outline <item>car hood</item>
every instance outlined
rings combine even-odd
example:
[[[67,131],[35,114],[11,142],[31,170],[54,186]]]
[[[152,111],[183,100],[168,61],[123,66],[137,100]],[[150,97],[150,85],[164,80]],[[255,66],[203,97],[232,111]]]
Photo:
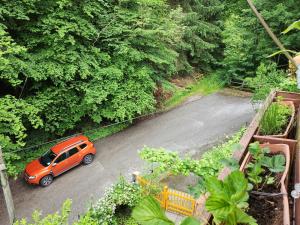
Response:
[[[46,168],[47,167],[45,167],[40,163],[38,159],[37,159],[33,161],[28,164],[27,165],[25,169],[25,171],[29,176],[33,176],[37,174]]]

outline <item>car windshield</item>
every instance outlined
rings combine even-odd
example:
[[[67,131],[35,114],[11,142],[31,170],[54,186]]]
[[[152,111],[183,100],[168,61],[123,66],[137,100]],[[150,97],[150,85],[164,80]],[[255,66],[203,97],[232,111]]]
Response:
[[[53,153],[51,149],[47,151],[44,155],[40,157],[40,160],[39,160],[42,165],[46,167],[47,166],[49,166],[54,159],[55,159],[56,155],[54,152]]]

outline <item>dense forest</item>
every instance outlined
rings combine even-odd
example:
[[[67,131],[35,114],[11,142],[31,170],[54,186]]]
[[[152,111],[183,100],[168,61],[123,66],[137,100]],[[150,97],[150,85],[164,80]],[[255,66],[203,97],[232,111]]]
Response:
[[[154,92],[158,84],[175,76],[185,76],[198,72],[205,74],[217,74],[226,85],[247,80],[250,86],[260,82],[272,82],[282,88],[295,90],[295,82],[287,78],[288,61],[281,55],[267,57],[278,50],[250,9],[246,1],[230,0],[92,0],[0,0],[0,143],[6,153],[25,146],[30,132],[52,135],[56,137],[61,136],[79,127],[82,121],[100,124],[126,120],[145,113],[155,110],[155,101]],[[288,25],[300,18],[297,0],[259,0],[253,1],[272,29],[288,49],[300,50],[300,37],[295,31],[283,36],[281,33]],[[17,156],[6,155],[6,160],[10,162]]]

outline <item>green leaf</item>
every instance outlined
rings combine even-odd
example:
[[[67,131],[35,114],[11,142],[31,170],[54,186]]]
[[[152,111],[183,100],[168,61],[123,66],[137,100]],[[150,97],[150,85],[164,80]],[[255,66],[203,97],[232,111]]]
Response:
[[[132,216],[139,224],[144,225],[174,225],[174,223],[166,217],[166,216],[158,201],[152,197],[148,196],[145,198],[133,209]]]
[[[284,156],[280,154],[281,155],[277,155],[270,157],[266,157],[263,162],[263,165],[267,167],[270,171],[276,173],[283,172],[285,169],[285,161],[286,161]]]
[[[192,217],[188,217],[186,218],[182,221],[181,221],[180,225],[200,225],[201,223],[199,221]]]
[[[293,23],[281,33],[285,34],[294,29],[296,29],[300,30],[300,20],[298,21],[297,21]]]
[[[243,211],[242,210],[238,210],[236,211],[237,221],[240,224],[258,225],[257,224],[257,223],[255,219],[251,216],[250,216]]]
[[[239,218],[238,214],[245,209],[248,208],[248,203],[247,203],[249,196],[247,191],[249,186],[247,180],[244,175],[241,171],[236,170],[226,177],[224,181],[216,182],[215,178],[209,178],[206,182],[209,186],[208,190],[213,190],[209,193],[210,195],[207,200],[205,206],[208,211],[213,214],[215,222],[228,225],[236,225],[241,219],[245,220],[249,217],[243,217]],[[248,216],[245,212],[244,214]]]

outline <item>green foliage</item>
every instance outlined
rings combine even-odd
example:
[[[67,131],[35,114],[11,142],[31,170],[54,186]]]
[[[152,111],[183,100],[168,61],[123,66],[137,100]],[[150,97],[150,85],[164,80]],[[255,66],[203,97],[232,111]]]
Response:
[[[97,123],[130,120],[137,115],[152,111],[155,105],[154,92],[156,80],[168,78],[176,72],[176,63],[178,54],[174,49],[181,40],[183,29],[180,25],[183,15],[180,9],[171,9],[165,1],[145,1],[137,0],[115,1],[97,0],[71,1],[57,1],[47,0],[42,3],[37,0],[27,2],[19,1],[5,1],[0,7],[0,83],[1,87],[0,98],[6,105],[7,99],[14,101],[12,96],[22,97],[18,102],[32,108],[27,116],[31,123],[37,111],[44,124],[43,129],[50,134],[63,135],[67,131],[74,129],[81,120],[92,121]],[[17,129],[21,131],[20,138],[28,130],[33,130],[40,121],[33,124],[25,123]],[[3,142],[7,143],[16,134],[8,134],[0,132],[0,135],[8,135]],[[14,146],[8,146],[6,151],[11,151]],[[24,116],[29,111],[24,108]]]
[[[88,130],[91,128],[89,127],[85,127],[83,131],[83,134],[87,136],[90,140],[94,141],[111,135],[121,131],[128,127],[129,125],[129,123],[123,123],[119,124],[107,127],[101,128],[103,127],[95,128],[95,126],[93,130]],[[87,131],[84,130],[86,129]]]
[[[267,167],[271,172],[275,173],[279,173],[284,171],[285,169],[285,162],[286,164],[285,157],[282,155],[276,155],[272,157],[265,157],[263,162],[263,166]]]
[[[152,197],[151,196],[147,196],[134,208],[132,212],[132,216],[139,224],[144,225],[154,225],[158,224],[163,225],[173,225],[174,223],[166,217],[166,216],[158,201]]]
[[[10,152],[11,150],[15,150],[25,145],[25,139],[27,136],[27,130],[29,127],[34,128],[38,128],[43,126],[43,123],[39,115],[39,110],[32,105],[21,99],[19,100],[12,96],[6,95],[0,99],[0,143],[4,153],[4,161],[5,159],[8,174],[11,175],[16,176],[18,172],[16,165],[13,165],[15,161],[20,159],[21,157],[17,154]]]
[[[128,182],[123,178],[121,177],[117,183],[107,190],[104,196],[83,215],[78,220],[73,223],[75,225],[95,225],[99,224],[104,225],[137,225],[134,219],[125,217],[121,220],[117,218],[115,214],[118,207],[123,206],[121,207],[127,206],[125,207],[133,208],[142,198],[142,191],[139,186]],[[71,209],[71,200],[66,200],[63,205],[61,214],[57,213],[53,214],[50,214],[43,218],[41,218],[41,213],[36,211],[32,214],[32,223],[28,223],[25,219],[20,220],[15,222],[14,225],[68,225],[69,216]],[[123,223],[117,223],[121,221]]]
[[[271,135],[282,134],[285,130],[292,112],[291,108],[289,106],[285,105],[280,102],[273,102],[268,108],[264,114],[260,122],[259,131],[260,134],[265,135]]]
[[[254,184],[255,184],[256,188],[258,189],[259,184],[261,184],[263,180],[262,176],[261,176],[264,171],[265,171],[262,165],[265,159],[265,154],[269,152],[269,149],[265,148],[261,149],[258,141],[250,144],[248,149],[253,159],[247,166],[247,176],[250,181]]]
[[[225,14],[225,26],[222,35],[225,47],[224,52],[224,58],[222,61],[222,73],[226,82],[237,81],[242,82],[245,77],[255,77],[255,72],[259,65],[268,61],[267,57],[278,50],[277,47],[268,35],[245,1],[235,1],[230,0],[226,5],[228,4],[228,10]],[[298,1],[294,0],[288,1],[276,0],[272,1],[264,0],[255,0],[254,3],[258,10],[270,26],[275,35],[279,36],[284,46],[288,49],[299,49],[300,37],[296,33],[286,36],[280,36],[282,30],[288,26],[291,22],[300,17],[300,12],[295,7]],[[287,69],[287,60],[277,55],[273,60]]]
[[[164,210],[161,207],[158,201],[152,197],[151,196],[147,196],[133,209],[132,216],[140,225],[174,225],[175,223],[166,217]],[[191,217],[187,217],[179,224],[182,225],[200,225],[200,223],[195,219]]]
[[[283,172],[285,169],[285,157],[282,155],[267,156],[265,155],[271,151],[267,148],[261,148],[258,141],[250,144],[248,149],[250,153],[252,158],[250,164],[249,162],[246,169],[247,175],[247,177],[252,184],[254,184],[256,189],[261,189],[263,188],[265,184],[273,184],[275,183],[275,179],[272,173],[276,173]],[[266,175],[263,178],[263,175],[267,168],[270,173]]]
[[[188,86],[183,89],[179,89],[173,93],[173,96],[165,102],[164,106],[167,108],[170,108],[178,105],[183,102],[189,97],[197,94],[202,95],[207,95],[215,92],[219,90],[223,87],[223,83],[220,78],[220,77],[215,74],[211,74],[200,79],[193,84]]]
[[[295,22],[291,24],[291,25],[287,28],[282,32],[285,34],[291,31],[292,30],[296,29],[300,30],[300,21],[295,21]]]
[[[138,185],[132,184],[127,182],[124,178],[120,178],[120,180],[105,192],[104,197],[99,200],[90,210],[91,217],[97,220],[99,224],[108,225],[112,225],[117,224],[117,219],[115,215],[115,212],[118,206],[127,206],[131,208],[135,206],[142,198],[142,191]]]
[[[193,68],[199,71],[209,71],[216,65],[220,55],[222,15],[224,4],[221,0],[212,0],[208,1],[204,0],[171,0],[171,5],[181,6],[183,10],[184,16],[182,24],[185,27],[182,42],[178,45],[177,50],[180,55],[177,65],[177,70],[181,73],[190,73]]]
[[[287,77],[286,73],[282,70],[278,70],[276,64],[274,63],[261,63],[259,67],[257,68],[256,75],[255,77],[249,77],[245,79],[245,84],[251,88],[255,94],[252,96],[252,100],[255,101],[261,100],[265,99],[272,89],[277,89],[277,90],[297,92],[298,91],[297,86],[297,82],[295,78],[291,77]]]
[[[25,220],[27,219],[23,219],[15,222],[14,225],[67,225],[68,223],[69,216],[71,209],[71,200],[69,199],[65,201],[62,207],[61,213],[60,215],[57,211],[55,214],[50,214],[43,218],[41,218],[41,214],[42,215],[40,212],[36,211],[32,214],[32,221],[33,222],[29,223]],[[86,225],[88,224],[80,223],[76,224],[79,225]]]
[[[247,202],[249,197],[248,193],[249,187],[248,182],[243,173],[239,171],[234,171],[222,181],[219,180],[215,177],[208,178],[206,181],[206,185],[210,195],[207,200],[205,206],[208,211],[213,215],[215,224],[231,225],[244,224],[257,225],[256,220],[250,216],[245,212],[248,206]]]
[[[73,225],[97,225],[99,224],[97,220],[94,218],[93,217],[91,211],[88,211],[87,213],[82,216],[81,216],[79,220],[74,222]]]
[[[138,225],[138,224],[134,218],[130,216],[126,215],[122,215],[118,216],[117,220],[117,224],[120,225]]]
[[[14,41],[5,30],[6,30],[6,27],[2,24],[0,22],[0,50],[1,48],[0,55],[0,80],[4,79],[11,83],[12,87],[20,84],[21,82],[20,80],[16,80],[16,76],[17,78],[19,72],[23,69],[24,64],[20,58],[18,56],[25,53],[26,52],[26,48],[15,43]]]
[[[245,130],[243,127],[238,133],[233,136],[226,142],[210,150],[203,154],[200,160],[191,159],[191,158],[187,156],[182,159],[177,152],[168,151],[162,148],[158,149],[153,148],[145,147],[139,152],[140,157],[144,160],[150,163],[156,163],[157,167],[156,168],[158,171],[163,172],[170,171],[173,175],[181,174],[186,176],[192,173],[200,177],[199,184],[191,190],[196,196],[205,191],[205,187],[202,184],[202,179],[209,176],[217,176],[220,171],[223,167],[222,160],[231,158],[233,151],[236,150],[236,145],[239,141]]]

